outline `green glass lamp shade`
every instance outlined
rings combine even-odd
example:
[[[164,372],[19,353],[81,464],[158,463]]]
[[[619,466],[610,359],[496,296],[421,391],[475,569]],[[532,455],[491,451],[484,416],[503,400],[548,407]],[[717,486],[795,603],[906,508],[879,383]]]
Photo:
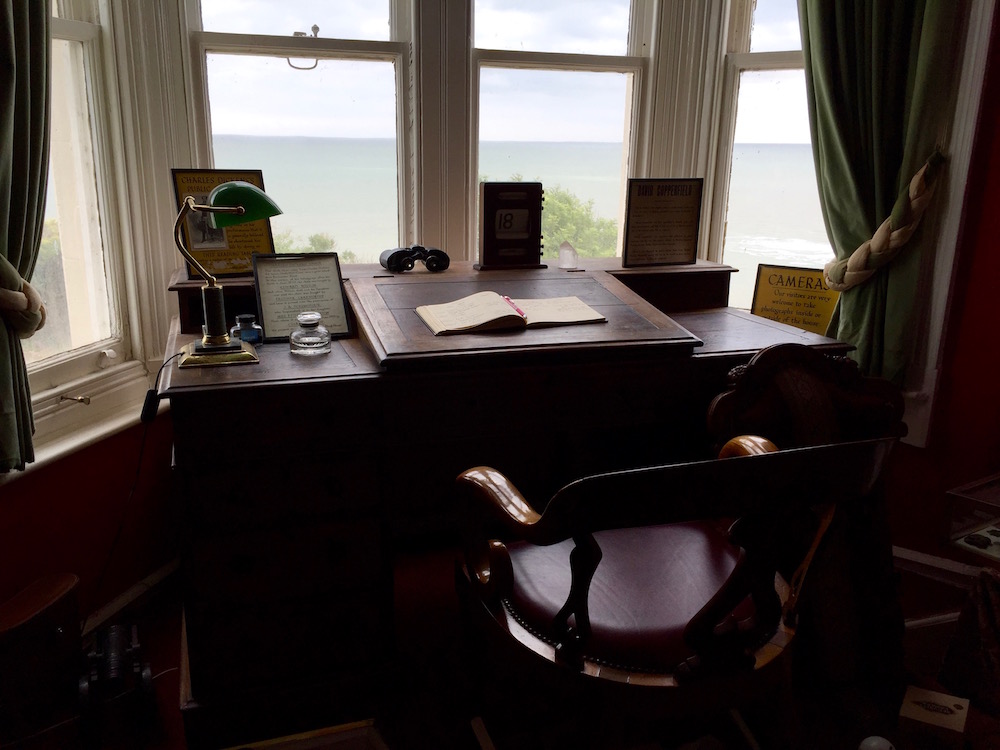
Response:
[[[253,184],[243,181],[231,181],[219,185],[213,189],[208,198],[208,205],[215,207],[244,207],[244,213],[210,213],[209,218],[211,225],[215,228],[222,228],[268,218],[282,213],[282,211],[265,192]]]

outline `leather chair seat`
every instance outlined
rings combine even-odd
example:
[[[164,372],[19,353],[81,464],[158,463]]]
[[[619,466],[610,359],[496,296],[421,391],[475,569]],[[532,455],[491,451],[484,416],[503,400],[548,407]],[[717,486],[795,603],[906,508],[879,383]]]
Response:
[[[592,633],[584,649],[585,657],[598,663],[635,671],[669,673],[692,653],[683,640],[685,626],[731,575],[739,560],[740,550],[729,542],[724,532],[710,522],[694,522],[601,531],[593,534],[603,553],[590,587],[588,602]],[[575,544],[572,539],[546,547],[519,542],[507,545],[513,571],[513,589],[510,598],[503,601],[509,613],[530,631],[551,643],[555,640],[552,623],[569,594],[571,576],[569,555]],[[752,605],[748,599],[740,607],[738,618],[752,615]]]

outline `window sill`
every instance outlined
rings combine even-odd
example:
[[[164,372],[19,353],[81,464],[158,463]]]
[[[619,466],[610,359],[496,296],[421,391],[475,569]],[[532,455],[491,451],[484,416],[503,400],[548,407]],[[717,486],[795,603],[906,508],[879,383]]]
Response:
[[[65,456],[94,444],[138,423],[149,382],[145,368],[138,362],[130,362],[95,376],[76,381],[65,386],[35,395],[32,399],[36,430],[33,439],[35,460],[27,465],[24,471],[0,474],[0,485],[42,469]],[[90,400],[89,405],[66,398],[85,394]],[[168,408],[167,403],[161,403],[161,408]]]

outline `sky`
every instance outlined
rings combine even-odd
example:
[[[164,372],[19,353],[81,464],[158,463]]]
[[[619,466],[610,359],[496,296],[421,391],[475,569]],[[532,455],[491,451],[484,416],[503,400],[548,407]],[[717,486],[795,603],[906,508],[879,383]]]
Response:
[[[218,133],[271,134],[334,137],[393,138],[396,132],[394,71],[391,63],[320,60],[314,70],[294,70],[285,59],[211,54],[208,62],[213,131]],[[483,71],[480,84],[480,139],[485,140],[554,140],[622,142],[627,78],[617,73],[575,73],[491,68]],[[629,0],[475,0],[475,40],[478,47],[603,54],[626,53]],[[211,31],[282,35],[309,31],[315,23],[320,37],[389,40],[389,0],[202,0],[204,29]],[[802,72],[758,73],[743,78],[736,134],[737,142],[809,142]],[[753,51],[799,48],[796,0],[758,0],[752,42]],[[786,95],[790,91],[802,101],[788,108]],[[291,59],[299,68],[312,66],[312,59]]]

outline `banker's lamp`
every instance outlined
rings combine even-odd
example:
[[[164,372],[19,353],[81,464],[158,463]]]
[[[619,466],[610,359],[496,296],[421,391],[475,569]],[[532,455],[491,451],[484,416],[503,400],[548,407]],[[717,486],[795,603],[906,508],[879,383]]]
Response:
[[[282,213],[278,206],[259,188],[245,181],[231,181],[219,185],[212,190],[205,205],[197,203],[192,196],[186,196],[175,223],[174,236],[177,247],[184,257],[206,282],[202,289],[204,320],[202,340],[183,346],[179,365],[185,367],[255,363],[260,360],[253,346],[247,342],[231,340],[228,331],[222,287],[215,276],[209,273],[184,245],[182,228],[188,214],[193,211],[208,213],[208,221],[213,228],[221,228],[268,218]]]

